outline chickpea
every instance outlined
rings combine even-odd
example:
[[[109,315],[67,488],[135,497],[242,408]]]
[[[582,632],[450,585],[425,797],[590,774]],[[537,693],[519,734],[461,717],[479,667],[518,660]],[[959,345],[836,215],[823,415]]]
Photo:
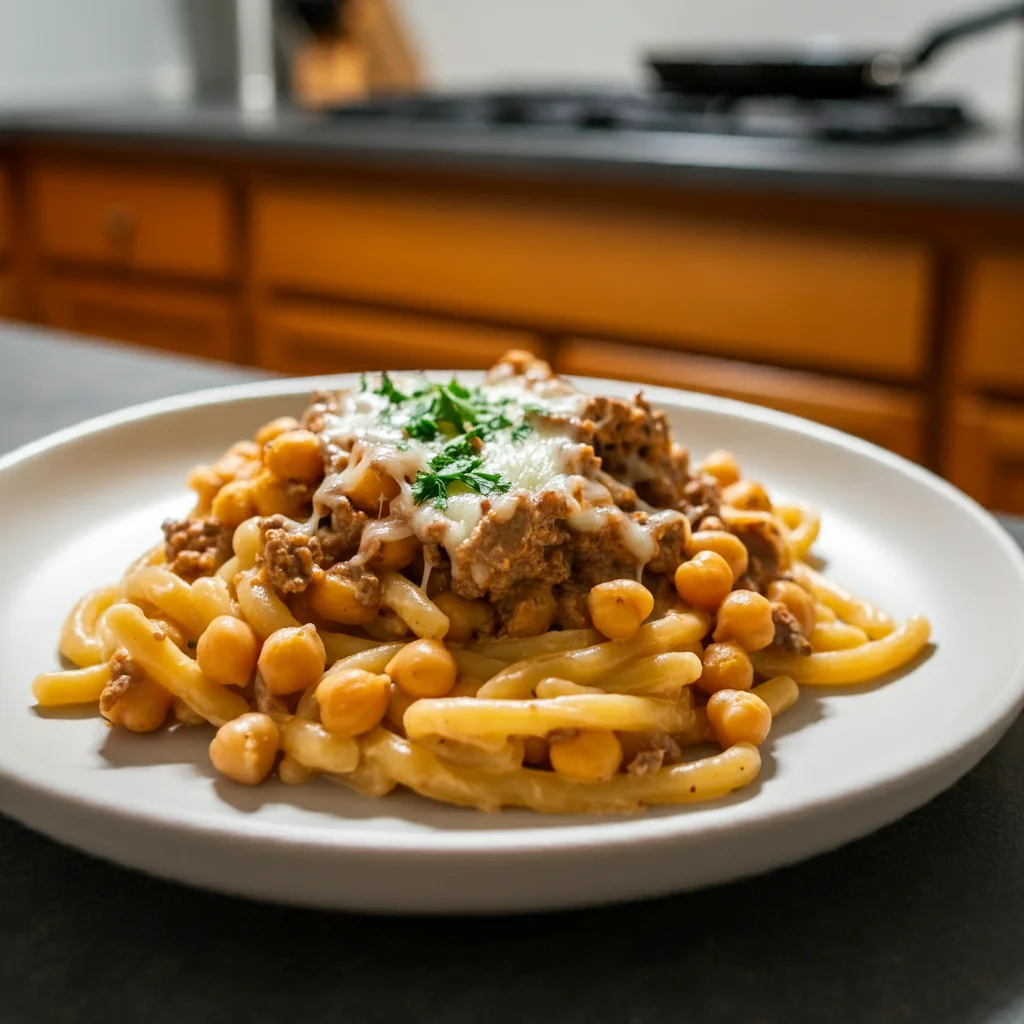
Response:
[[[204,676],[220,685],[243,687],[248,684],[255,669],[259,652],[259,642],[253,629],[243,620],[227,615],[223,615],[214,619],[200,637],[196,649],[197,663]]]
[[[749,511],[758,511],[769,512],[773,509],[771,502],[766,492],[761,484],[755,481],[747,480],[740,480],[724,488],[722,497],[725,504],[734,508]]]
[[[307,482],[316,482],[323,474],[323,465],[319,441],[315,434],[307,430],[298,429],[285,432],[272,439],[266,446],[263,454],[264,464],[277,476],[282,479],[292,479]]]
[[[443,697],[456,685],[457,665],[452,655],[439,640],[420,639],[407,644],[391,659],[385,670],[399,688],[412,697]]]
[[[316,683],[323,674],[326,661],[325,648],[313,625],[308,624],[298,627],[285,627],[271,634],[265,641],[258,660],[259,669],[269,692],[275,695],[285,695],[304,690]]]
[[[377,572],[383,572],[396,571],[406,567],[413,561],[420,549],[421,543],[414,535],[396,540],[383,542],[379,551],[368,560],[368,567]]]
[[[759,746],[768,735],[772,722],[772,714],[767,704],[758,696],[752,692],[729,689],[722,689],[709,698],[706,708],[708,720],[718,742],[724,749],[742,741]]]
[[[256,433],[254,439],[256,444],[261,449],[279,435],[299,429],[299,422],[292,417],[279,417],[262,426]]]
[[[716,628],[713,635],[714,641],[734,640],[747,651],[757,651],[772,643],[775,633],[771,603],[763,596],[752,591],[738,590],[730,593],[718,607]]]
[[[699,468],[701,472],[709,475],[715,478],[720,487],[726,487],[737,482],[741,476],[739,467],[732,453],[723,449],[710,452],[701,463]]]
[[[399,483],[391,476],[375,466],[370,466],[357,480],[345,488],[345,494],[355,507],[367,512],[376,514],[380,509],[383,502],[390,501],[400,493]]]
[[[797,583],[784,580],[777,580],[770,584],[767,593],[768,600],[773,603],[777,602],[782,603],[797,621],[803,634],[809,637],[813,631],[816,621],[815,602],[809,593]]]
[[[278,766],[278,776],[281,782],[287,785],[300,785],[309,781],[315,773],[290,755],[286,754],[281,760]]]
[[[733,580],[737,579],[745,573],[749,564],[749,557],[746,547],[738,537],[724,530],[698,530],[692,534],[684,549],[691,558],[701,551],[713,551],[721,556],[728,564],[732,572]]]
[[[441,591],[433,597],[434,602],[449,619],[449,629],[446,635],[447,640],[460,643],[468,641],[475,635],[490,635],[494,633],[496,624],[496,615],[492,606],[484,600],[470,600],[459,596],[450,591]]]
[[[237,470],[241,463],[260,460],[261,446],[254,441],[242,440],[231,445],[222,460],[234,460],[232,464]]]
[[[255,514],[255,506],[252,493],[253,489],[248,481],[235,480],[225,484],[217,493],[212,502],[211,510],[213,517],[225,526],[234,528]]]
[[[294,501],[285,483],[275,475],[268,470],[264,469],[251,481],[250,486],[253,503],[257,513],[261,516],[269,516],[277,514],[282,514],[286,515],[294,510]]]
[[[514,604],[511,615],[506,620],[503,627],[504,635],[515,637],[527,637],[539,635],[549,631],[557,609],[557,602],[550,586],[537,583],[521,583],[516,587]]]
[[[173,699],[171,694],[162,686],[146,676],[134,679],[112,704],[107,704],[101,696],[101,707],[103,715],[114,725],[118,725],[131,731],[141,733],[154,731],[162,726]]]
[[[350,669],[326,675],[316,687],[316,696],[323,726],[332,734],[352,736],[367,732],[380,723],[388,709],[391,690],[391,680],[387,675],[375,674],[359,669]]]
[[[386,717],[388,722],[395,730],[404,735],[404,714],[416,700],[396,685],[392,685]]]
[[[307,592],[314,612],[323,619],[347,625],[366,625],[377,615],[379,608],[379,601],[368,606],[358,600],[358,584],[353,578],[329,572],[313,580]]]
[[[732,571],[727,561],[717,552],[710,550],[703,550],[696,553],[690,560],[679,565],[674,576],[675,587],[681,599],[692,606],[709,610],[716,609],[730,592],[734,581]]]
[[[599,781],[612,777],[622,764],[623,752],[621,744],[614,732],[598,730],[581,730],[572,737],[550,741],[549,757],[552,768],[567,777],[581,781]]]
[[[712,694],[722,689],[749,690],[753,682],[753,666],[748,655],[738,643],[731,642],[711,643],[705,648],[702,660],[703,665],[702,672],[694,685],[707,694]]]
[[[588,597],[588,609],[595,628],[610,639],[627,639],[636,635],[642,623],[652,612],[655,600],[649,590],[640,583],[629,579],[619,579],[597,585],[590,590]]]
[[[225,482],[224,478],[210,466],[198,466],[192,470],[187,479],[187,486],[197,494],[197,510],[199,514],[207,514],[210,510],[214,499]]]
[[[277,725],[268,715],[256,712],[250,712],[224,724],[210,743],[209,752],[212,763],[220,772],[236,782],[246,785],[257,785],[265,779],[273,767],[279,748],[280,740]]]

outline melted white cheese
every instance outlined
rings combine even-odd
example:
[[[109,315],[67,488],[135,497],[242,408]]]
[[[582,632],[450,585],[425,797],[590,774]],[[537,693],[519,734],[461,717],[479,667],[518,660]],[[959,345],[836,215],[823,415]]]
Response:
[[[403,409],[372,390],[346,392],[340,398],[337,413],[325,417],[324,438],[350,452],[349,466],[325,480],[317,494],[316,508],[329,508],[331,497],[347,490],[371,467],[396,479],[401,491],[390,503],[388,516],[366,525],[359,555],[375,540],[396,540],[413,533],[422,539],[438,541],[451,553],[466,542],[484,515],[485,501],[489,516],[499,522],[509,520],[525,496],[557,491],[572,511],[566,522],[572,529],[584,532],[612,529],[637,563],[637,574],[658,550],[649,524],[639,524],[616,506],[606,485],[582,474],[582,456],[589,451],[573,437],[573,422],[590,399],[556,378],[542,382],[513,376],[486,387],[489,398],[503,400],[502,411],[514,426],[528,417],[531,406],[566,420],[564,424],[542,425],[513,442],[511,428],[492,433],[480,448],[481,472],[495,473],[511,485],[507,493],[485,496],[454,486],[444,509],[414,503],[411,486],[419,471],[429,471],[431,461],[450,440],[443,435],[428,443],[405,437]],[[395,387],[410,395],[421,385],[422,378],[391,374]],[[630,464],[631,483],[653,475],[650,466]]]

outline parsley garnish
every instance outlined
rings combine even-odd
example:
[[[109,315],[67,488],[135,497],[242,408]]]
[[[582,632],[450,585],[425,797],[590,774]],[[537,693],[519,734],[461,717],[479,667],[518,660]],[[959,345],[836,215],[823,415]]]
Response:
[[[471,440],[468,435],[450,443],[430,461],[430,472],[419,471],[412,485],[412,494],[417,505],[431,500],[438,509],[446,509],[451,485],[461,485],[470,490],[482,495],[507,492],[511,487],[511,482],[502,480],[500,474],[481,472],[483,460],[472,446]]]
[[[394,384],[386,371],[382,371],[381,376],[381,383],[379,388],[375,389],[374,393],[385,397],[393,404],[398,404],[406,401],[408,396],[401,392]]]
[[[514,428],[510,436],[513,443],[518,443],[522,441],[532,432],[532,427],[525,420]]]

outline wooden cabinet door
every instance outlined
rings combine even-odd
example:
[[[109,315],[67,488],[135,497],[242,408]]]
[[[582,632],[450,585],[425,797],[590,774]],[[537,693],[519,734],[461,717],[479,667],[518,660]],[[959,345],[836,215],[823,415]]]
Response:
[[[4,255],[11,249],[13,233],[13,203],[9,176],[6,170],[0,165],[0,256]]]
[[[1024,404],[988,401],[972,398],[961,398],[956,401],[948,430],[944,470],[950,480],[986,507],[999,511],[1024,514]]]
[[[233,360],[238,358],[238,317],[231,299],[185,289],[69,279],[49,279],[42,288],[42,313],[44,322],[63,329],[110,339],[130,342],[212,359]]]
[[[0,268],[0,318],[19,318],[22,314],[22,307],[18,290],[14,276],[11,272]]]
[[[267,305],[257,319],[257,363],[265,368],[293,374],[318,374],[375,369],[488,368],[508,349],[523,348],[543,354],[541,340],[525,332],[436,320],[414,315],[283,300]]]
[[[923,457],[923,414],[920,399],[913,391],[829,378],[815,374],[593,340],[571,339],[555,345],[554,365],[559,372],[636,381],[723,396],[784,411],[840,429],[920,462]]]

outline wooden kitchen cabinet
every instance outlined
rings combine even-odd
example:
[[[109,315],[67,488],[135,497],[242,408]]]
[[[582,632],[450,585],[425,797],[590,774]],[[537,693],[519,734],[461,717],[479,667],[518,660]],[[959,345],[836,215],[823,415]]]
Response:
[[[1024,393],[1024,252],[1003,251],[979,254],[967,262],[964,275],[960,316],[954,327],[956,348],[960,359],[962,387],[983,390]]]
[[[22,315],[22,305],[18,288],[13,274],[0,268],[0,318],[16,318]]]
[[[631,380],[707,393],[758,404],[813,420],[856,435],[919,462],[924,457],[924,416],[920,397],[910,390],[826,378],[815,374],[585,339],[570,339],[556,345],[554,363],[558,372]]]
[[[270,303],[258,318],[256,349],[258,365],[291,374],[316,374],[374,369],[485,368],[493,364],[509,348],[526,348],[544,355],[544,347],[538,338],[526,332],[457,323],[404,314],[300,301],[281,300]]]
[[[13,243],[13,201],[10,178],[8,173],[4,167],[0,166],[0,259],[9,254]]]
[[[411,184],[399,191],[358,184],[347,188],[275,183],[257,187],[252,198],[254,274],[259,287],[422,308],[566,333],[591,332],[710,353],[910,380],[923,372],[931,262],[929,247],[914,241],[766,224],[746,224],[649,209],[473,194],[472,190],[424,191]]]
[[[51,278],[44,283],[40,295],[42,320],[55,327],[105,338],[137,343],[186,354],[220,360],[240,360],[238,320],[233,301],[229,298],[170,286],[151,287],[128,282]]]
[[[164,172],[122,162],[40,159],[30,166],[28,180],[32,219],[38,252],[45,259],[83,263],[87,265],[210,279],[223,279],[235,272],[237,263],[231,195],[215,174],[195,172]]]
[[[985,506],[995,510],[1024,514],[1024,406],[1013,403],[971,398],[959,398],[954,405],[953,420],[948,435],[944,472],[948,479]]]

